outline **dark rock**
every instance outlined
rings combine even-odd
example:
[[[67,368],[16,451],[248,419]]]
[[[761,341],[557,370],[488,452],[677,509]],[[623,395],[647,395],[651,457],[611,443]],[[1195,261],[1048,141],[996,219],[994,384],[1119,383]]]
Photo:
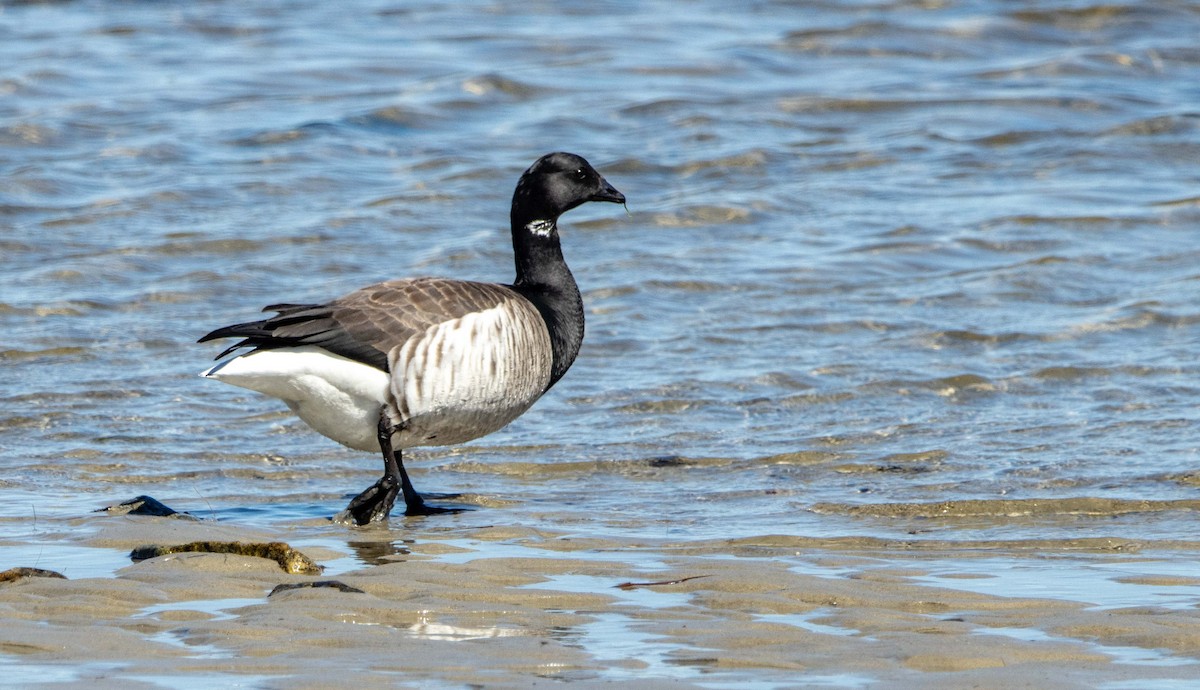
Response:
[[[193,515],[176,511],[150,496],[142,495],[118,504],[99,509],[93,512],[106,512],[111,515],[136,515],[166,517],[174,517],[182,519],[197,520]]]
[[[279,592],[288,591],[304,588],[330,588],[347,593],[366,593],[362,590],[357,588],[335,580],[327,580],[325,581],[318,581],[298,583],[289,583],[281,584],[272,589],[268,596],[272,596]]]

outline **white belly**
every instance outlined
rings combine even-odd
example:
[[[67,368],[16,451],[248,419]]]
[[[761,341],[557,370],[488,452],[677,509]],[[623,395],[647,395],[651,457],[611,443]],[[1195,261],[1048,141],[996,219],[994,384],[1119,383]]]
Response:
[[[389,378],[386,372],[312,346],[257,351],[225,361],[204,372],[202,376],[263,393],[281,399],[305,422],[316,431],[346,446],[365,451],[378,451],[377,426],[380,408],[389,400]]]

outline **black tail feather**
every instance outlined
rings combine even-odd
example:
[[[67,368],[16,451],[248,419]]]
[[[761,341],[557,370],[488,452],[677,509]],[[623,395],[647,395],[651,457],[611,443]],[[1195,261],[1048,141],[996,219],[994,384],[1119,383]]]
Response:
[[[268,348],[287,345],[291,339],[281,338],[274,332],[280,327],[311,319],[312,310],[322,309],[327,313],[327,308],[320,305],[296,304],[276,304],[267,306],[262,310],[277,312],[276,316],[260,320],[230,325],[216,329],[199,338],[197,342],[202,343],[213,340],[234,337],[243,339],[220,353],[214,358],[219,360],[244,347]]]
[[[223,338],[242,338],[238,342],[221,352],[215,359],[221,359],[243,348],[259,350],[310,345],[318,346],[339,355],[374,366],[384,371],[388,370],[387,355],[369,342],[357,340],[333,318],[331,306],[316,304],[276,304],[266,307],[263,311],[275,311],[276,315],[265,319],[226,326],[213,331],[198,339],[200,343]]]

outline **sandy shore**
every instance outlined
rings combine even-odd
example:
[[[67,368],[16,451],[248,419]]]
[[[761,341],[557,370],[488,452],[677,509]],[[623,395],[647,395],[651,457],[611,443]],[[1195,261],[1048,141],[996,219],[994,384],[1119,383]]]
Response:
[[[985,593],[944,585],[988,581],[996,558],[1041,559],[1072,552],[1099,565],[1122,562],[1124,575],[1107,580],[1127,588],[1200,588],[1200,578],[1137,572],[1137,563],[1195,560],[1199,545],[1173,543],[1159,556],[1125,554],[1139,546],[1116,539],[1060,544],[957,545],[937,542],[888,543],[866,539],[818,540],[779,536],[725,541],[636,543],[490,526],[448,530],[430,522],[397,520],[391,528],[346,529],[315,522],[276,532],[168,518],[98,516],[79,520],[75,527],[90,533],[80,546],[123,552],[149,543],[174,544],[200,540],[288,541],[328,569],[320,576],[289,575],[270,559],[224,554],[181,553],[131,563],[106,577],[26,578],[0,584],[0,669],[12,687],[259,687],[263,688],[394,687],[547,687],[564,681],[584,688],[636,680],[639,688],[710,687],[997,687],[1166,687],[1200,673],[1200,614],[1194,606],[1107,606],[1012,591]],[[310,587],[270,593],[279,584],[335,580],[362,592]]]

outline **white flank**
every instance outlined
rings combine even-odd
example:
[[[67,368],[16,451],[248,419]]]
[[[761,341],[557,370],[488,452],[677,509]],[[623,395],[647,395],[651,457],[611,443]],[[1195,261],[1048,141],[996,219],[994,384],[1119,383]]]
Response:
[[[202,376],[263,393],[281,399],[304,421],[316,431],[351,448],[367,451],[379,451],[376,431],[380,407],[388,401],[389,378],[386,372],[313,346],[256,351],[224,361],[204,372]]]
[[[552,351],[547,328],[535,309],[524,300],[513,299],[489,309],[439,324],[390,352],[389,362],[392,373],[392,392],[405,428],[395,439],[399,447],[422,445],[449,445],[465,442],[501,428],[528,409],[543,394],[551,372]]]
[[[364,451],[378,451],[377,425],[380,406],[388,404],[393,420],[403,428],[392,438],[396,448],[430,445],[450,445],[465,442],[500,429],[528,409],[543,393],[549,381],[553,353],[546,325],[532,305],[516,297],[497,306],[434,326],[389,352],[391,374],[314,346],[262,350],[229,359],[203,372],[203,376],[279,398],[314,430],[344,445]]]

